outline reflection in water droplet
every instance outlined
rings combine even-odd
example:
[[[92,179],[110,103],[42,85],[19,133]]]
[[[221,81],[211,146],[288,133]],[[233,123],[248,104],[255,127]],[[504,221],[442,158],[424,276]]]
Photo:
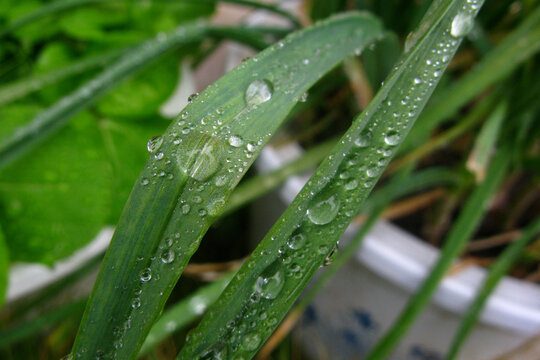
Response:
[[[254,81],[250,83],[246,90],[245,95],[245,101],[248,106],[255,106],[261,104],[270,100],[273,92],[272,87],[270,82],[266,80],[259,80]]]
[[[315,224],[320,225],[324,225],[330,223],[336,216],[339,210],[340,203],[339,199],[334,195],[330,195],[332,196],[325,197],[321,200],[320,196],[316,196],[312,204],[307,211],[308,218]]]
[[[457,38],[462,37],[468,34],[472,30],[474,22],[473,23],[473,18],[471,14],[462,13],[458,13],[454,18],[451,25],[451,35]]]
[[[147,150],[152,153],[156,152],[161,146],[163,142],[163,139],[161,135],[159,135],[152,137],[147,143]]]
[[[276,260],[266,268],[264,270],[257,279],[255,284],[254,289],[258,294],[264,298],[269,299],[275,299],[278,295],[283,287],[285,281],[283,275],[282,267],[280,261]]]

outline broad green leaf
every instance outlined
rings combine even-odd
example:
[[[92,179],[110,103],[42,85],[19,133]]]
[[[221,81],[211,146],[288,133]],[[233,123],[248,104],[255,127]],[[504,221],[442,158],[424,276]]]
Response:
[[[356,49],[364,47],[381,35],[381,24],[370,15],[351,13],[319,24],[313,28],[295,33],[256,56],[244,62],[198,96],[186,107],[161,138],[155,139],[148,144],[152,153],[131,193],[106,256],[82,322],[72,353],[75,359],[87,359],[96,357],[130,359],[134,357],[177,280],[210,224],[223,212],[228,196],[252,163],[257,154],[284,120],[291,109],[307,90],[320,78]]]
[[[105,156],[102,143],[93,117],[83,112],[74,123],[46,141],[40,148],[26,154],[20,161],[5,168],[0,172],[0,223],[3,228],[12,259],[16,261],[37,262],[51,264],[56,260],[65,257],[91,240],[106,222],[110,204],[111,177],[109,163]],[[28,120],[20,113],[21,106],[2,109],[2,135]]]
[[[467,30],[461,19],[472,21],[478,10],[478,4],[461,0],[435,2],[427,19],[419,28],[421,34],[385,81],[384,85],[363,113],[358,117],[329,156],[321,165],[230,283],[218,301],[203,318],[200,324],[193,332],[179,355],[179,359],[225,358],[230,354],[247,359],[251,358],[274,330],[293,304],[309,280],[332,251],[341,236],[406,136],[430,96]]]
[[[0,308],[3,304],[5,299],[5,294],[7,289],[8,281],[8,276],[9,264],[10,260],[9,257],[8,248],[5,241],[5,237],[1,227],[0,228]]]
[[[34,73],[37,75],[49,72],[57,69],[68,64],[72,60],[73,56],[70,48],[65,44],[61,42],[49,42],[40,52],[36,60],[34,68]],[[40,91],[39,96],[47,103],[52,103],[66,93],[74,89],[75,85],[73,82],[69,83],[63,82],[50,87],[45,91]]]
[[[20,79],[4,85],[0,89],[0,106],[21,98],[33,92],[40,90],[49,85],[55,84],[72,76],[83,73],[98,67],[102,67],[111,61],[116,59],[122,55],[127,49],[122,49],[109,51],[96,55],[90,56],[74,62],[72,62],[63,67],[46,72]]]
[[[540,231],[540,219],[535,219],[525,230],[522,235],[506,248],[503,252],[490,267],[481,287],[477,292],[475,298],[465,313],[451,345],[448,353],[446,357],[447,360],[452,360],[456,358],[462,345],[478,319],[484,306],[493,290],[495,290],[500,280],[505,276],[522,253],[523,249],[537,236]]]
[[[105,93],[137,71],[167,51],[184,44],[199,41],[208,29],[206,23],[196,23],[179,27],[171,33],[161,35],[153,39],[147,41],[128,52],[111,66],[91,80],[47,109],[37,115],[28,123],[21,127],[11,136],[0,141],[0,168],[23,154],[28,150],[44,140],[51,134],[65,126],[74,114],[91,105]]]
[[[112,167],[112,183],[113,188],[112,194],[111,213],[109,223],[116,224],[119,218],[133,186],[138,176],[148,157],[148,152],[146,147],[149,139],[155,136],[162,134],[170,123],[170,121],[158,117],[139,122],[134,122],[116,121],[106,118],[99,120],[99,129],[107,155]]]
[[[157,112],[162,103],[167,99],[174,89],[179,80],[179,69],[178,58],[175,56],[166,56],[134,76],[111,92],[96,104],[98,110],[107,117],[138,118],[152,116],[157,116]]]
[[[429,274],[418,290],[409,300],[396,321],[380,341],[374,347],[366,359],[371,360],[385,360],[413,323],[416,318],[428,304],[432,295],[456,258],[473,235],[484,215],[491,199],[506,174],[510,161],[509,151],[506,147],[493,158],[485,180],[475,188],[451,229],[446,239],[437,263],[432,267]]]

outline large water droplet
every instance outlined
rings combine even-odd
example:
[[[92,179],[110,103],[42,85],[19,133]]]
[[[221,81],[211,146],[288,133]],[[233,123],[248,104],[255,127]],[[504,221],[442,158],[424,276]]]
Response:
[[[222,165],[222,160],[224,148],[221,141],[211,135],[203,133],[198,133],[190,136],[182,142],[181,149],[179,149],[179,154],[177,158],[179,166],[191,177],[199,181],[205,181],[217,172]]]
[[[258,79],[249,84],[246,90],[245,95],[245,100],[248,106],[255,106],[263,103],[270,100],[273,92],[271,83],[268,80]]]
[[[230,136],[228,141],[231,146],[235,147],[239,147],[243,145],[243,141],[241,137],[233,135],[234,136]]]
[[[307,211],[308,218],[315,224],[320,225],[324,225],[330,223],[336,216],[339,210],[340,202],[336,195],[331,195],[329,196],[320,196],[316,196],[312,204]]]
[[[371,133],[367,132],[362,132],[358,138],[356,138],[354,142],[356,146],[363,148],[369,146],[371,142]]]
[[[255,284],[254,289],[258,294],[264,298],[269,299],[273,299],[277,297],[284,285],[285,280],[284,280],[282,268],[281,263],[277,260],[264,269],[264,270],[257,279]]]
[[[457,38],[462,37],[468,34],[472,30],[474,22],[473,23],[473,18],[471,14],[463,13],[458,13],[454,18],[451,25],[451,35]]]
[[[147,150],[152,153],[156,152],[161,146],[163,142],[163,139],[161,135],[159,135],[152,137],[147,143]]]

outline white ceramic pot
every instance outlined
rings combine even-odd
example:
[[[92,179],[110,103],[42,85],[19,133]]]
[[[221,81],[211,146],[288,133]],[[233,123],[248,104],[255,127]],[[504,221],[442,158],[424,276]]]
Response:
[[[296,334],[304,348],[313,359],[360,359],[386,331],[401,311],[410,296],[421,283],[438,257],[439,250],[386,221],[379,221],[366,237],[355,257],[339,272],[316,298],[297,328]],[[540,286],[506,276],[487,303],[480,322],[472,332],[461,353],[460,360],[491,360],[512,350],[540,331]],[[483,268],[472,266],[454,275],[446,277],[437,290],[430,305],[424,311],[390,359],[397,360],[442,359],[460,322],[460,317],[474,297],[475,292],[487,272]],[[262,229],[267,229],[293,199],[307,180],[307,176],[292,176],[277,192],[273,202],[278,201],[281,206],[269,207],[267,201],[261,210],[266,214],[254,214],[257,219],[267,219],[267,224],[260,224]],[[257,161],[258,169],[263,172],[278,168],[303,153],[299,145],[293,144],[278,149],[270,147],[265,148]],[[357,225],[350,225],[341,241],[342,245],[347,242],[358,229]],[[268,214],[268,209],[273,209],[274,214]]]

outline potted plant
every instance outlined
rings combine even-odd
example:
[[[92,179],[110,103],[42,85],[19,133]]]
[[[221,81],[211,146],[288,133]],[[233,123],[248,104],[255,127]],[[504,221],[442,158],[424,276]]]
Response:
[[[6,356],[20,355],[21,347],[13,342],[61,319],[63,326],[47,337],[46,354],[70,353],[72,358],[133,358],[153,351],[159,342],[175,331],[178,337],[159,347],[164,358],[174,357],[190,324],[213,303],[196,328],[190,332],[178,357],[188,359],[248,358],[267,355],[280,343],[276,353],[286,354],[289,344],[280,341],[306,308],[313,316],[322,299],[307,307],[324,284],[346,261],[388,207],[401,215],[400,226],[433,225],[426,239],[443,243],[441,253],[434,265],[436,251],[413,242],[414,252],[379,239],[365,242],[364,263],[373,270],[379,265],[389,277],[391,266],[375,259],[377,245],[381,256],[415,256],[424,267],[414,278],[401,267],[392,273],[408,279],[409,292],[425,278],[387,334],[365,332],[361,349],[335,356],[366,356],[370,359],[387,359],[436,290],[455,259],[478,228],[490,237],[501,231],[502,221],[480,224],[488,209],[506,209],[509,195],[496,198],[499,208],[486,206],[496,193],[509,194],[521,185],[534,186],[529,175],[537,159],[535,114],[534,55],[537,49],[538,8],[525,16],[535,5],[486,5],[478,22],[474,21],[483,4],[479,1],[427,1],[416,4],[311,2],[301,21],[278,6],[233,0],[233,4],[264,9],[288,20],[286,27],[219,25],[198,20],[156,31],[155,39],[100,55],[112,64],[95,74],[89,73],[55,93],[43,90],[38,101],[52,104],[31,120],[14,118],[31,103],[29,93],[98,62],[94,57],[56,71],[15,83],[3,93],[5,101],[18,100],[22,106],[12,109],[0,151],[1,174],[23,190],[2,193],[3,226],[12,255],[29,254],[48,264],[90,240],[105,222],[117,226],[90,298],[54,309],[33,320],[26,309],[45,304],[38,298],[34,304],[5,313],[14,319],[4,332]],[[91,53],[115,42],[136,43],[149,24],[174,24],[207,15],[215,1],[181,1],[178,10],[168,3],[80,1],[52,2],[21,18],[14,16],[2,34],[7,41],[34,51],[53,38],[75,47],[66,51]],[[177,78],[166,71],[167,54],[153,67],[155,74],[142,74],[106,96],[114,85],[174,47],[197,67],[226,38],[265,50],[237,66],[199,94],[194,94],[174,121],[149,122],[159,103],[151,90]],[[534,267],[535,248],[524,249],[538,232],[534,205],[522,200],[506,223],[524,226],[511,245],[501,248],[447,356],[454,358],[490,292],[521,254],[518,270]],[[308,170],[323,161],[297,196],[302,180],[292,176],[284,189],[292,203],[236,273],[230,273],[186,296],[197,284],[189,276],[208,279],[239,264],[222,262],[246,255],[248,241],[226,241],[222,238],[246,239],[245,204],[278,186],[290,176]],[[297,142],[309,150],[287,166],[274,150],[264,150],[261,167],[273,157],[279,169],[240,180],[274,133],[273,143]],[[41,216],[63,225],[27,227],[29,217],[42,201],[33,194],[29,178],[56,191],[47,195],[54,201]],[[18,34],[38,20],[51,21],[50,33],[40,31],[32,41]],[[441,344],[402,355],[430,358],[429,350],[443,350],[451,335],[445,332]],[[420,193],[435,186],[440,189],[430,194],[433,207],[419,213]],[[387,225],[376,225],[399,244],[408,241]],[[295,304],[319,266],[328,267]],[[394,201],[417,194],[399,213]],[[214,264],[186,265],[201,243],[196,259]],[[527,97],[504,94],[501,82]],[[287,116],[293,119],[286,132],[277,133]],[[350,240],[339,250],[336,242],[344,232]],[[464,37],[469,39],[457,57],[451,60]],[[473,298],[471,285],[468,296],[462,297],[461,309]],[[58,238],[86,238],[76,245]],[[370,313],[355,314],[367,326]],[[271,335],[294,304],[293,310],[275,334]],[[43,238],[58,240],[55,251]],[[457,139],[461,140],[444,151],[435,151]],[[174,287],[181,274],[189,275],[180,286]],[[50,209],[68,209],[69,218]],[[362,228],[346,227],[353,221],[363,223]],[[312,22],[317,23],[303,30],[293,29]],[[508,77],[517,71],[530,76]],[[360,341],[355,332],[345,338]],[[439,81],[442,85],[427,104]],[[513,168],[513,181],[504,181]],[[509,113],[521,120],[510,123]],[[5,60],[17,53],[7,50]],[[502,339],[496,352],[505,350]],[[87,308],[79,325],[83,305]],[[25,253],[18,246],[34,250]]]

